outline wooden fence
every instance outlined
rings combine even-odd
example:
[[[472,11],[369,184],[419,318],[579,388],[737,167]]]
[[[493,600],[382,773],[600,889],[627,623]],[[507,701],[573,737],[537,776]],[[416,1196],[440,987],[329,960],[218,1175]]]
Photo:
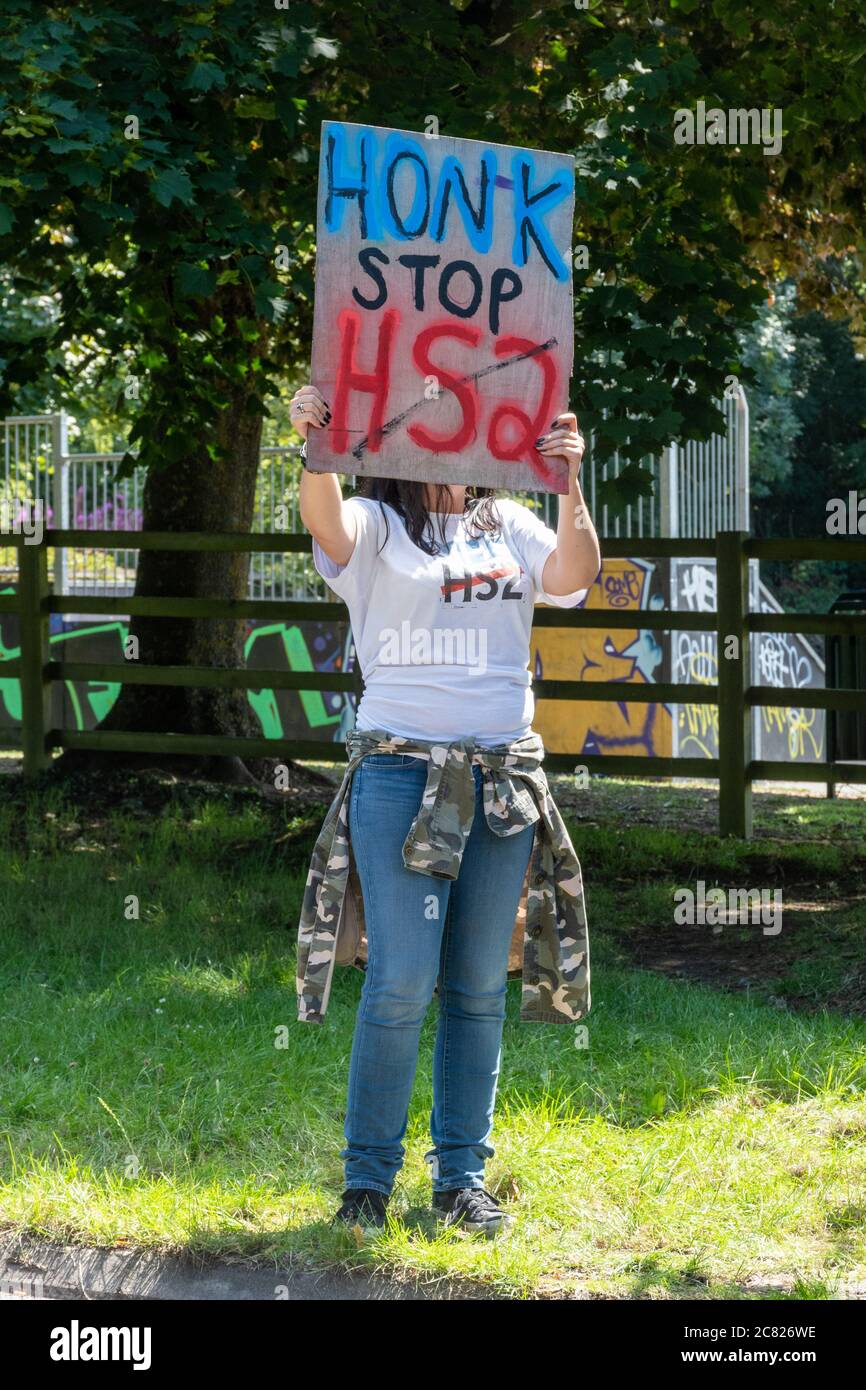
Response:
[[[866,784],[866,763],[850,762],[810,764],[755,760],[751,756],[751,710],[757,706],[862,711],[866,702],[864,691],[752,686],[748,643],[753,632],[866,636],[866,615],[764,614],[749,612],[748,559],[866,562],[866,540],[835,538],[811,540],[755,540],[743,531],[723,531],[713,538],[603,540],[604,557],[716,558],[718,606],[716,613],[657,610],[602,611],[535,606],[534,626],[698,631],[718,634],[718,684],[706,685],[536,680],[533,687],[537,698],[602,702],[719,705],[719,757],[714,759],[548,753],[544,762],[549,771],[573,771],[577,762],[591,771],[624,776],[718,778],[720,833],[749,838],[752,827],[752,783],[759,779]],[[55,596],[49,590],[47,552],[50,547],[113,547],[125,543],[126,534],[110,531],[46,530],[40,544],[25,544],[23,535],[8,538],[19,550],[19,592],[0,596],[0,612],[19,613],[21,657],[1,663],[2,676],[20,678],[22,699],[21,739],[5,737],[3,746],[22,748],[25,777],[33,778],[50,763],[53,749],[282,757],[340,763],[347,759],[344,745],[319,741],[157,733],[81,732],[50,728],[49,697],[52,682],[65,679],[211,688],[360,691],[360,674],[54,661],[49,650],[49,614],[72,613],[187,618],[347,619],[343,602],[289,600]],[[309,535],[137,532],[137,549],[291,553],[311,550]]]

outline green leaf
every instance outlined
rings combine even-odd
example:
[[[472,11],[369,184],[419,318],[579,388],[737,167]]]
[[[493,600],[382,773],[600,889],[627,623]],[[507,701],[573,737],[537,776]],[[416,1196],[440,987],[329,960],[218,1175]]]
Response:
[[[167,207],[176,200],[187,206],[194,202],[193,186],[188,175],[182,168],[164,169],[153,181],[153,190],[155,198],[162,206]]]
[[[74,187],[89,185],[94,186],[99,184],[100,180],[99,174],[95,168],[81,160],[78,160],[65,165],[65,175],[69,183]]]
[[[176,277],[177,283],[183,294],[195,297],[207,297],[213,293],[217,283],[217,278],[211,270],[198,265],[183,262],[178,265]]]
[[[38,104],[57,117],[65,119],[75,119],[80,115],[79,108],[72,102],[51,95],[38,99]]]
[[[90,148],[88,141],[63,138],[51,138],[45,141],[46,147],[53,153],[63,154],[72,151],[77,151],[88,152]]]
[[[299,68],[298,61],[298,56],[296,52],[292,50],[285,50],[278,55],[273,65],[273,70],[281,75],[294,78],[297,77]]]
[[[615,514],[620,514],[630,505],[635,505],[641,497],[652,497],[654,490],[654,481],[653,474],[636,463],[629,463],[622,469],[616,478],[602,480],[596,486],[597,506],[607,506]]]
[[[0,204],[0,235],[7,235],[11,230],[15,220],[15,212],[5,204]]]
[[[195,91],[207,92],[214,87],[224,87],[226,79],[223,71],[217,64],[203,61],[195,64],[184,85]]]

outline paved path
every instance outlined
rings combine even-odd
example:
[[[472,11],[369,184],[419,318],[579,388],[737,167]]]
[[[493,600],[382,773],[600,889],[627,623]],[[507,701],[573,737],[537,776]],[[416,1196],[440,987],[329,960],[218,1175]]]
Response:
[[[0,1295],[1,1299],[168,1300],[208,1301],[213,1300],[321,1301],[326,1300],[444,1300],[488,1298],[494,1296],[480,1287],[459,1286],[438,1280],[424,1286],[401,1283],[368,1274],[305,1269],[292,1271],[207,1261],[196,1262],[153,1253],[54,1245],[26,1237],[0,1237]]]

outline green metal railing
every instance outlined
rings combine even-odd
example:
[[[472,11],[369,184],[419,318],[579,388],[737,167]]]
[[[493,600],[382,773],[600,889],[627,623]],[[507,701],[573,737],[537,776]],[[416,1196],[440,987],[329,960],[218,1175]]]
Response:
[[[716,632],[718,640],[718,682],[714,686],[679,683],[631,684],[541,679],[533,683],[536,698],[602,702],[654,703],[719,706],[718,759],[547,753],[544,766],[553,771],[573,771],[576,762],[593,772],[627,776],[677,776],[719,779],[720,833],[749,837],[752,829],[752,783],[758,779],[866,784],[866,763],[793,763],[752,759],[751,710],[758,706],[862,711],[866,696],[863,691],[751,686],[749,648],[752,633],[866,634],[866,615],[761,614],[749,612],[748,559],[866,561],[866,541],[843,538],[756,541],[743,531],[726,531],[707,539],[627,539],[602,541],[605,558],[716,558],[718,605],[716,613],[657,610],[600,611],[536,606],[533,626]],[[344,746],[321,741],[93,730],[85,733],[50,727],[49,698],[52,681],[70,679],[209,688],[359,691],[359,674],[54,661],[49,650],[49,615],[63,613],[190,618],[341,619],[348,617],[344,603],[291,600],[57,596],[49,591],[47,553],[51,547],[112,547],[128,543],[128,532],[47,529],[40,544],[26,545],[21,535],[8,538],[19,550],[19,587],[15,595],[0,595],[0,612],[19,613],[21,656],[0,665],[2,676],[20,678],[22,698],[21,741],[6,737],[3,746],[22,749],[25,777],[33,778],[50,763],[53,749],[210,755],[271,756],[337,762],[347,759]],[[136,549],[254,552],[310,552],[312,543],[308,535],[136,532]]]

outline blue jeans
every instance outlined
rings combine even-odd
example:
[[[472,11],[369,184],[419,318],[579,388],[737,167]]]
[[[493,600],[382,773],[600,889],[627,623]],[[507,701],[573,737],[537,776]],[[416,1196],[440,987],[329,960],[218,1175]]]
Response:
[[[405,754],[369,754],[353,773],[349,804],[349,832],[363,892],[368,946],[368,962],[357,1015],[350,1064],[344,1150],[346,1188],[368,1187],[389,1195],[406,1152],[403,1145],[423,1023],[438,980],[439,1012],[433,1062],[432,1148],[425,1156],[431,1167],[434,1191],[483,1186],[484,1164],[495,1152],[490,1140],[501,1055],[509,949],[535,829],[533,825],[505,838],[492,833],[483,815],[481,768],[473,766],[476,789],[475,815],[457,880],[447,880],[405,869],[401,849],[420,804],[427,773],[426,760]]]

